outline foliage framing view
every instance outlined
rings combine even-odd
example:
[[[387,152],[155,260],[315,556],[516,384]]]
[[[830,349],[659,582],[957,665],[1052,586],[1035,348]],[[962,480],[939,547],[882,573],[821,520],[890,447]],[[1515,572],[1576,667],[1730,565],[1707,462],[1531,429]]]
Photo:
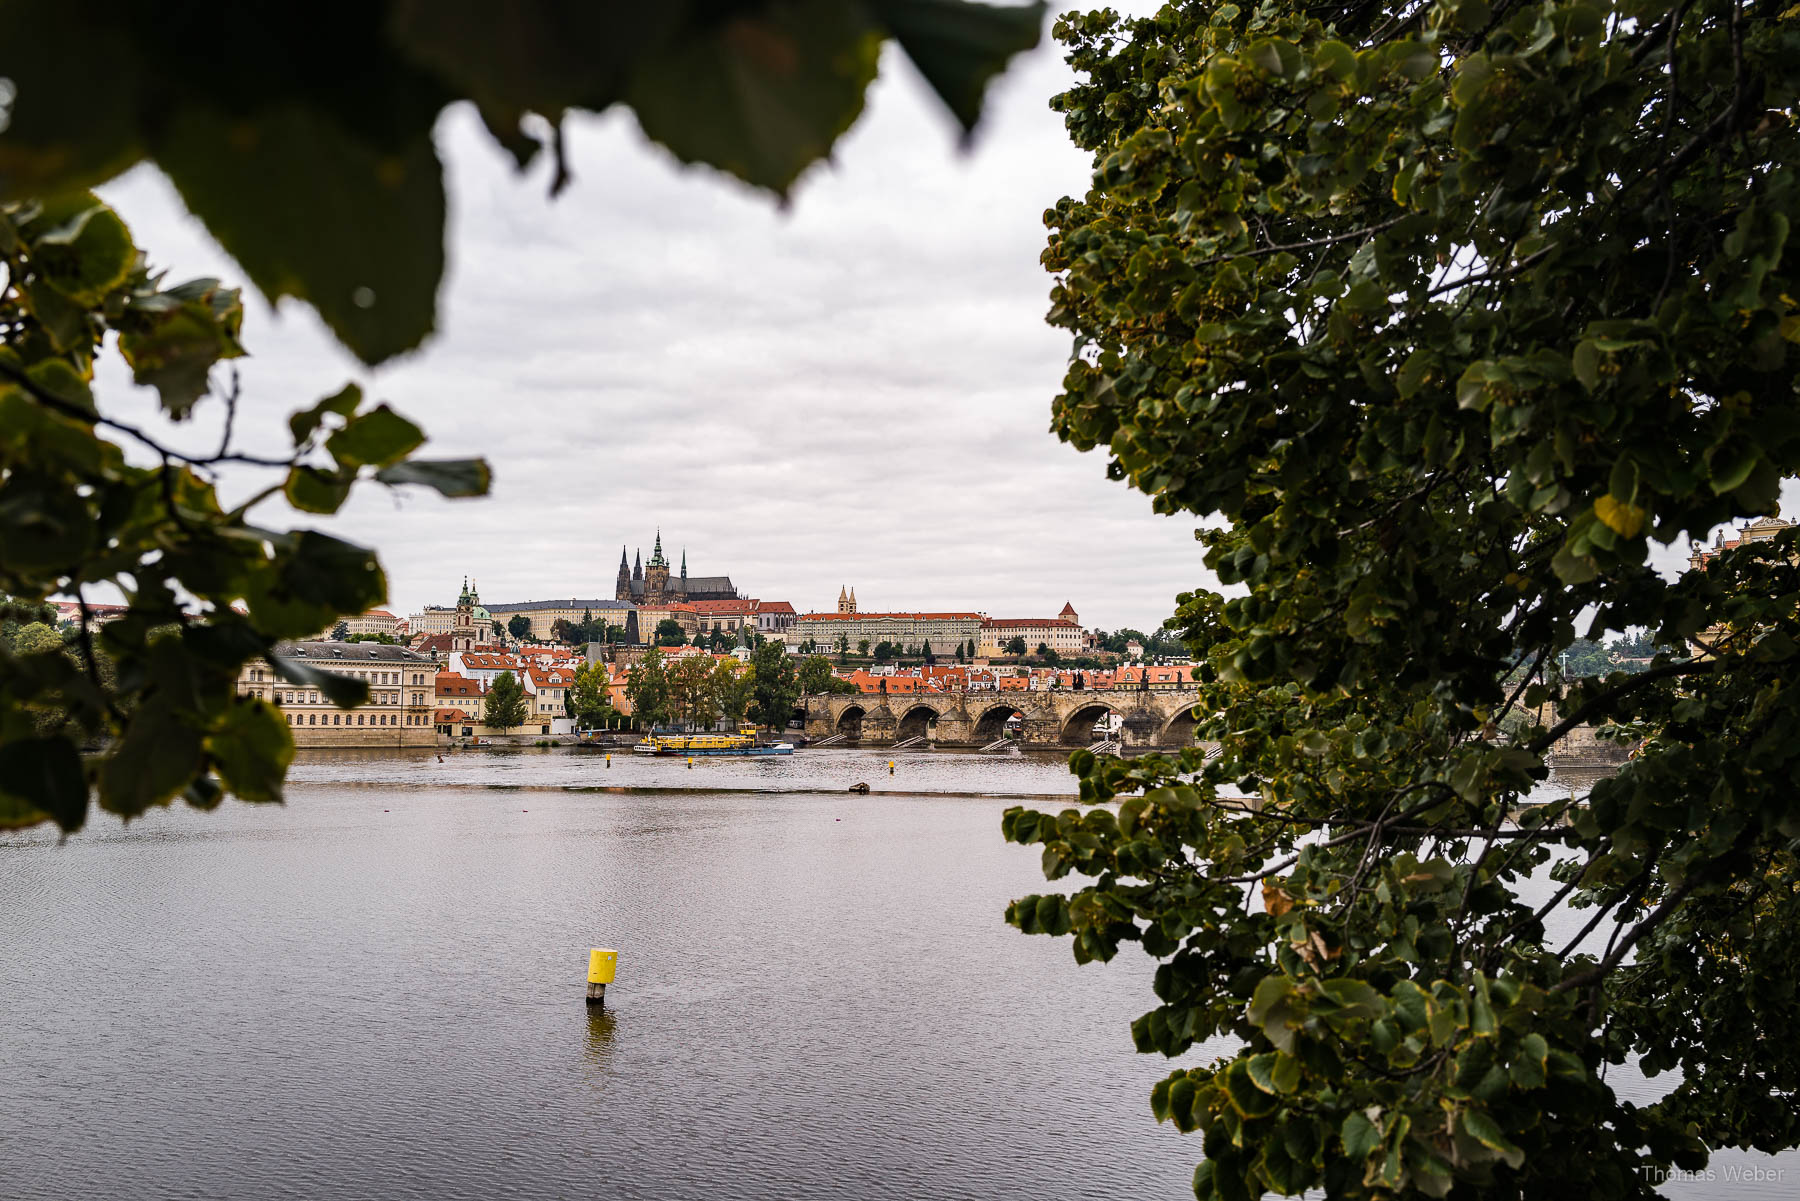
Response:
[[[207,279],[165,288],[117,215],[87,190],[144,161],[154,162],[272,304],[287,295],[311,305],[346,347],[370,365],[417,347],[432,330],[443,263],[444,191],[431,130],[445,106],[467,99],[523,169],[546,146],[556,162],[553,190],[568,182],[560,129],[566,112],[629,105],[645,132],[685,162],[707,163],[781,195],[858,117],[884,41],[894,38],[966,131],[975,124],[988,78],[1039,38],[1042,4],[1002,8],[956,0],[787,0],[631,5],[393,1],[332,8],[293,4],[163,9],[57,0],[3,0],[0,12],[0,332],[0,623],[36,623],[48,596],[81,599],[82,617],[59,645],[0,645],[0,827],[83,824],[90,799],[127,818],[178,796],[211,807],[228,791],[247,800],[278,800],[293,746],[285,718],[262,701],[234,696],[239,670],[261,657],[285,680],[315,686],[342,706],[364,700],[363,685],[276,655],[277,639],[310,636],[385,600],[386,582],[374,553],[311,530],[279,531],[251,522],[250,509],[280,494],[301,513],[335,513],[358,480],[427,485],[454,497],[487,492],[485,462],[414,460],[422,430],[350,386],[289,418],[290,451],[251,454],[235,445],[236,379],[223,391],[225,440],[215,449],[188,450],[107,414],[92,391],[95,357],[113,347],[177,422],[218,386],[214,367],[241,354],[239,292]],[[264,486],[228,510],[214,490],[220,468],[271,471]],[[86,607],[98,585],[123,591],[130,611],[101,628]],[[549,122],[543,145],[526,135],[530,113]]]
[[[1051,321],[1076,337],[1053,428],[1077,448],[1109,447],[1111,474],[1152,495],[1160,511],[1223,515],[1225,528],[1202,531],[1208,566],[1244,596],[1185,595],[1178,618],[1205,676],[1200,734],[1223,754],[1125,761],[1075,755],[1084,801],[1125,798],[1118,811],[1008,812],[1006,836],[1041,848],[1047,878],[1086,877],[1072,893],[1021,898],[1007,913],[1023,930],[1071,937],[1078,960],[1109,959],[1130,941],[1157,958],[1156,1007],[1132,1025],[1138,1050],[1174,1056],[1219,1033],[1244,1040],[1233,1056],[1171,1073],[1151,1094],[1155,1116],[1205,1137],[1196,1195],[1240,1199],[1321,1187],[1334,1197],[1641,1197],[1670,1164],[1694,1169],[1717,1147],[1788,1148],[1800,1137],[1799,996],[1800,713],[1794,686],[1800,550],[1792,536],[1729,551],[1670,582],[1646,565],[1647,548],[1775,508],[1779,481],[1800,469],[1794,376],[1800,307],[1785,246],[1795,215],[1800,23],[1783,3],[1181,3],[1147,20],[1072,14],[1056,27],[1084,81],[1056,101],[1077,144],[1094,154],[1093,190],[1050,211]],[[1509,817],[1559,741],[1588,723],[1643,741],[1627,768],[1581,797]],[[1632,627],[1665,647],[1645,670],[1565,683],[1554,662],[1577,637]],[[1604,1071],[1629,1059],[1682,1077],[1665,1099],[1639,1109],[1613,1094]],[[1571,906],[1581,931],[1551,939],[1545,919]]]

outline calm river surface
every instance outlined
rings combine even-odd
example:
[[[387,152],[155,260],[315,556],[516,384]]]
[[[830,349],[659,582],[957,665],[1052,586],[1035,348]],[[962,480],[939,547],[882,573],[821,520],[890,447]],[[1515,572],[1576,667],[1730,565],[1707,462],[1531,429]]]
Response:
[[[1131,1052],[1128,1022],[1150,1006],[1149,961],[1130,951],[1112,965],[1077,968],[1064,941],[1022,936],[1001,921],[1008,899],[1043,887],[1035,853],[1000,841],[999,814],[1020,795],[1053,807],[1073,783],[1058,756],[895,755],[826,749],[779,760],[676,762],[554,751],[302,754],[286,806],[157,811],[126,827],[103,815],[63,844],[39,831],[0,838],[0,1198],[624,1197],[1184,1198],[1200,1145],[1151,1119],[1147,1093],[1169,1064]],[[1800,1176],[1789,1158],[1716,1158],[1715,1164],[1786,1166],[1786,1182],[1667,1186],[1669,1196],[1786,1197]],[[620,973],[601,1015],[583,1004],[586,949],[617,947]],[[837,791],[861,779],[879,791],[865,798]]]

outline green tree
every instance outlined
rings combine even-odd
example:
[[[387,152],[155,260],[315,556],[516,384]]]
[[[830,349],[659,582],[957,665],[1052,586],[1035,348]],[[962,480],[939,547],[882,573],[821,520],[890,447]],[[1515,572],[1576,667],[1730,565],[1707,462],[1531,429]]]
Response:
[[[483,723],[491,729],[503,731],[522,725],[527,717],[526,695],[522,685],[511,671],[503,671],[496,676],[484,696],[483,709]]]
[[[1176,616],[1202,683],[1200,730],[1221,752],[1123,761],[1074,753],[1083,799],[1120,808],[1006,814],[1006,836],[1041,848],[1048,876],[1080,878],[1009,908],[1021,929],[1070,937],[1078,960],[1110,959],[1129,941],[1159,959],[1153,1008],[1132,1026],[1138,1049],[1175,1057],[1216,1034],[1242,1040],[1219,1060],[1178,1069],[1151,1091],[1154,1115],[1205,1136],[1194,1192],[1205,1199],[1320,1190],[1333,1197],[1651,1197],[1655,1171],[1704,1165],[1709,1147],[1794,1145],[1800,1052],[1785,1035],[1800,1015],[1792,958],[1800,765],[1800,538],[1727,549],[1705,570],[1667,579],[1647,563],[1647,546],[1773,509],[1780,479],[1800,471],[1796,281],[1785,238],[1800,214],[1800,22],[1722,0],[1676,5],[1532,3],[1185,4],[1145,20],[1073,15],[1057,25],[1082,81],[1055,103],[1095,166],[1092,190],[1051,213],[1052,320],[1077,338],[1053,427],[1078,448],[1109,447],[1111,474],[1149,493],[1158,511],[1218,515],[1201,531],[1206,563],[1233,594],[1187,593]],[[1611,725],[1644,741],[1616,777],[1515,817],[1554,747],[1581,723]],[[1574,638],[1635,625],[1671,647],[1699,638],[1707,655],[1569,683],[1549,671]],[[1678,1081],[1659,1101],[1627,1103],[1601,1077],[1629,1057]],[[1565,715],[1509,744],[1498,731],[1518,706]]]
[[[671,711],[677,720],[691,727],[710,727],[718,720],[719,710],[714,689],[714,661],[698,655],[685,657],[675,662],[668,672]]]
[[[890,642],[884,640],[877,642],[872,655],[877,663],[884,663],[895,657],[896,647]]]
[[[870,641],[867,639],[858,640],[858,654],[863,657],[867,657],[870,653]]]
[[[385,645],[398,645],[398,641],[394,636],[381,633],[361,633],[347,636],[343,641],[352,642],[372,642]]]
[[[632,708],[633,723],[641,729],[650,730],[667,723],[671,717],[671,691],[667,664],[660,650],[653,645],[630,670],[624,693]]]
[[[18,627],[9,639],[8,649],[18,656],[26,656],[48,651],[61,651],[65,645],[64,637],[51,625],[43,622],[33,622]]]
[[[1005,649],[1008,654],[1015,656],[1024,656],[1027,652],[1027,645],[1023,636],[1015,635],[1006,642]]]
[[[1610,655],[1606,647],[1599,642],[1585,638],[1575,638],[1559,655],[1560,674],[1569,679],[1579,679],[1603,675],[1610,669]]]
[[[605,664],[597,661],[584,663],[576,668],[573,679],[565,693],[565,710],[578,727],[591,728],[607,724],[615,713],[610,703],[609,676]]]
[[[329,638],[341,641],[346,639],[348,634],[348,625],[346,620],[338,620],[329,631]]]
[[[796,677],[801,695],[807,696],[834,693],[841,690],[836,685],[845,684],[834,675],[829,660],[822,656],[809,656],[802,659],[797,668]]]
[[[754,651],[751,663],[752,677],[752,714],[759,723],[777,731],[785,727],[801,695],[794,663],[780,642],[768,641]]]
[[[718,660],[713,668],[712,689],[721,719],[734,728],[743,722],[753,698],[754,675],[734,658]]]
[[[840,667],[846,665],[849,646],[849,641],[847,635],[840,635],[837,645],[838,653],[838,663]]]
[[[921,644],[920,653],[925,663],[929,665],[936,663],[936,657],[928,639]]]
[[[672,618],[664,618],[658,622],[654,635],[656,644],[665,647],[680,647],[688,641],[680,623]]]
[[[242,665],[260,656],[284,679],[351,706],[367,695],[362,683],[271,654],[278,640],[306,637],[386,600],[384,575],[372,552],[312,530],[281,530],[258,506],[278,497],[305,514],[335,513],[359,480],[423,485],[460,498],[488,491],[486,463],[412,459],[423,432],[352,385],[289,418],[292,451],[247,454],[228,435],[215,453],[167,445],[93,394],[95,355],[115,352],[176,420],[214,392],[213,367],[241,354],[239,294],[208,279],[163,288],[116,215],[83,190],[151,161],[273,305],[285,296],[312,307],[347,349],[372,366],[416,347],[432,332],[443,267],[444,190],[432,132],[444,107],[468,101],[522,168],[543,152],[555,159],[553,192],[569,182],[559,124],[566,114],[629,105],[643,130],[683,161],[707,161],[777,194],[828,151],[857,115],[887,38],[895,40],[966,130],[975,124],[988,78],[1036,40],[1043,9],[922,0],[876,4],[692,2],[573,11],[537,3],[451,12],[409,0],[379,0],[326,20],[306,5],[243,6],[208,22],[148,21],[131,8],[25,0],[8,6],[1,50],[0,159],[0,590],[32,601],[120,588],[130,612],[101,630],[83,614],[74,658],[0,657],[0,824],[80,826],[90,798],[127,817],[180,796],[208,808],[227,790],[247,800],[278,800],[293,744],[282,716],[234,689]],[[226,510],[213,488],[224,467],[247,502]],[[52,734],[39,733],[36,716],[51,707],[67,715]],[[559,129],[546,139],[527,135],[534,112]],[[219,395],[234,416],[239,398],[234,379]],[[106,750],[83,760],[75,746],[90,739]],[[695,80],[731,80],[730,87],[695,90]]]
[[[520,641],[526,640],[531,634],[532,624],[529,618],[522,614],[515,614],[506,622],[506,628],[513,638]]]

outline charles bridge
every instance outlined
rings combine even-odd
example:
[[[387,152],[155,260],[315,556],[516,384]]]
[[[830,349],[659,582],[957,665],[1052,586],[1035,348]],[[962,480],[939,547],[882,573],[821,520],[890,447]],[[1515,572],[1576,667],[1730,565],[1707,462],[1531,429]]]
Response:
[[[1193,744],[1195,689],[1093,690],[1055,689],[1042,691],[975,691],[825,694],[804,697],[806,737],[816,743],[828,740],[884,745],[915,743],[916,739],[946,747],[986,747],[1008,737],[1007,722],[1016,712],[1021,720],[1015,738],[1024,747],[1084,747],[1105,739],[1093,733],[1096,723],[1107,714],[1118,714],[1123,725],[1111,738],[1123,749],[1177,749]]]

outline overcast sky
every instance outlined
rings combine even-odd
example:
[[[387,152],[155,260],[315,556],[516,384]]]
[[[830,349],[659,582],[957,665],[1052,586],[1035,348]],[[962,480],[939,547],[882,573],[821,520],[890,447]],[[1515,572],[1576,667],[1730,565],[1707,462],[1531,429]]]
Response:
[[[890,47],[864,113],[834,157],[803,178],[788,209],[715,171],[683,167],[643,138],[628,112],[574,121],[568,133],[576,183],[552,202],[541,171],[521,179],[465,106],[447,111],[438,130],[450,188],[449,263],[436,336],[411,357],[370,373],[334,344],[309,309],[248,299],[241,429],[245,446],[280,449],[286,413],[354,379],[428,430],[431,456],[487,455],[496,474],[488,500],[455,502],[368,486],[336,520],[291,516],[379,549],[398,614],[452,601],[466,573],[490,602],[612,594],[621,543],[647,554],[659,525],[672,563],[686,547],[691,574],[729,574],[743,594],[832,610],[841,584],[854,585],[862,609],[977,609],[995,616],[1049,616],[1070,600],[1089,626],[1153,628],[1172,611],[1176,593],[1207,580],[1190,520],[1156,517],[1146,497],[1104,479],[1105,456],[1078,454],[1046,431],[1070,339],[1045,325],[1042,210],[1085,186],[1088,167],[1046,102],[1072,78],[1049,39],[994,86],[972,153],[958,153],[955,128],[905,59]],[[234,284],[243,278],[154,169],[139,169],[104,190],[154,260],[178,279],[213,273]],[[129,387],[115,369],[103,382],[115,404]],[[284,517],[277,502],[258,515],[270,525]],[[200,446],[211,436],[203,425],[186,432]]]
[[[1178,591],[1215,584],[1192,537],[1196,520],[1152,515],[1147,497],[1104,479],[1104,454],[1078,454],[1046,432],[1070,339],[1045,325],[1042,210],[1086,186],[1088,167],[1046,102],[1073,79],[1049,37],[995,84],[971,154],[958,153],[954,126],[902,55],[890,46],[863,115],[834,156],[802,179],[788,208],[708,168],[684,168],[642,137],[628,111],[572,121],[568,134],[576,181],[556,202],[546,196],[546,166],[522,179],[465,106],[446,111],[437,136],[450,184],[449,265],[436,334],[419,353],[370,373],[334,344],[308,308],[247,297],[241,444],[283,451],[286,414],[353,379],[426,427],[432,457],[486,455],[496,471],[493,495],[473,502],[367,486],[335,520],[258,510],[265,524],[317,525],[381,551],[395,613],[452,602],[466,573],[489,602],[612,595],[621,543],[647,554],[659,526],[672,562],[686,549],[692,575],[729,574],[743,594],[830,611],[843,584],[854,585],[863,610],[981,610],[993,616],[1049,616],[1070,600],[1090,627],[1152,629],[1171,613]],[[243,278],[154,169],[140,168],[103,190],[171,277]],[[154,401],[109,356],[101,382],[108,404],[155,425]],[[216,445],[216,428],[202,418],[180,435],[194,447]],[[1650,551],[1664,571],[1680,570],[1688,552],[1682,544]]]

